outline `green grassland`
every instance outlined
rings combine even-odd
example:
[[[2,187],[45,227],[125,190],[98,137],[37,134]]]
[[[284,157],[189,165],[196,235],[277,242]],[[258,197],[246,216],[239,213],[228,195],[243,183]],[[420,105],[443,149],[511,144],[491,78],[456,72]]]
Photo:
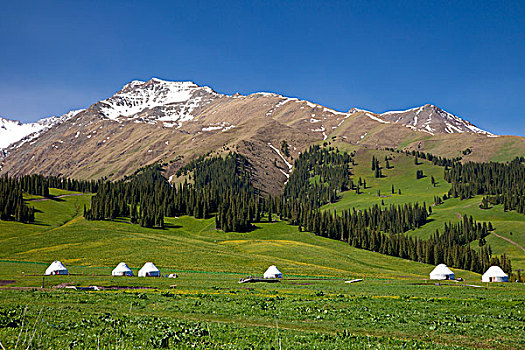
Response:
[[[166,218],[166,229],[143,228],[122,218],[113,222],[85,220],[82,216],[83,206],[89,203],[90,195],[53,190],[51,194],[61,197],[47,201],[32,195],[28,203],[36,208],[35,225],[0,221],[0,302],[0,341],[5,348],[84,348],[144,348],[271,349],[378,349],[382,348],[439,349],[487,348],[510,349],[525,348],[524,325],[525,287],[521,284],[480,284],[480,275],[459,269],[454,272],[466,282],[435,283],[426,280],[432,266],[354,248],[345,243],[316,236],[281,221],[259,223],[253,231],[246,233],[225,233],[214,230],[214,219],[198,220],[191,217]],[[443,169],[423,160],[416,166],[412,158],[393,152],[392,169],[383,169],[384,178],[375,179],[369,165],[374,152],[384,166],[384,151],[357,152],[353,178],[364,177],[369,186],[363,194],[345,193],[341,201],[325,208],[341,210],[349,207],[364,208],[384,201],[385,205],[418,201],[432,203],[434,195],[447,193],[449,186],[443,179]],[[523,215],[504,211],[499,207],[483,210],[478,207],[480,197],[465,201],[450,199],[434,209],[431,222],[410,234],[426,237],[447,220],[456,221],[460,215],[473,215],[476,220],[491,220],[499,234],[523,245]],[[176,271],[179,279],[110,277],[111,269],[124,260],[136,274],[144,262],[153,261],[165,275]],[[276,264],[286,277],[280,284],[238,284],[238,278],[248,275],[261,275],[270,264]],[[486,239],[495,253],[507,252],[516,267],[523,263],[523,255],[513,244],[491,235]],[[42,277],[43,271],[52,260],[61,260],[69,269],[70,275]],[[122,290],[78,291],[60,288],[66,286],[121,286]],[[396,195],[378,198],[377,189],[388,196],[393,182]],[[415,169],[422,169],[427,177],[416,181]],[[363,278],[364,282],[345,284],[344,279]],[[435,188],[430,183],[431,174],[439,182]]]
[[[340,201],[325,207],[334,210],[342,210],[350,208],[363,209],[368,208],[376,204],[381,205],[382,201],[386,205],[412,203],[417,202],[431,204],[434,200],[434,196],[446,194],[451,187],[443,178],[443,167],[434,166],[431,162],[420,160],[420,165],[414,165],[414,157],[392,152],[369,150],[361,150],[356,153],[355,159],[356,165],[351,168],[353,180],[355,184],[360,177],[366,181],[367,189],[361,189],[359,196],[353,191],[344,192]],[[371,169],[371,159],[374,154],[380,162],[383,177],[375,178],[374,173]],[[385,155],[394,158],[389,161],[391,169],[385,169]],[[423,170],[424,178],[416,180],[416,170]],[[436,179],[437,186],[433,187],[431,183],[431,175]],[[392,185],[394,185],[394,194],[392,194]],[[401,196],[397,193],[401,189]],[[377,195],[380,190],[380,196]]]
[[[362,150],[355,153],[356,165],[351,169],[354,182],[360,177],[366,181],[368,188],[363,190],[359,195],[352,191],[348,191],[343,193],[339,202],[322,207],[326,210],[335,210],[339,211],[352,208],[359,209],[368,208],[376,204],[385,206],[417,202],[429,205],[433,204],[435,196],[442,196],[448,192],[450,185],[443,179],[444,167],[435,166],[430,162],[419,158],[419,165],[414,164],[414,157],[400,153],[377,150]],[[525,248],[525,216],[512,211],[504,213],[502,205],[496,206],[486,210],[480,209],[479,206],[482,196],[478,196],[472,199],[464,200],[454,198],[448,199],[441,205],[432,207],[432,214],[429,223],[418,229],[407,233],[422,238],[426,238],[435,233],[436,229],[443,231],[444,222],[459,222],[464,215],[471,216],[479,222],[489,221],[493,223],[495,230],[486,239],[494,254],[506,254],[512,259],[513,269],[525,269],[525,251],[519,247],[495,235],[507,238]],[[381,162],[383,178],[375,178],[374,173],[371,169],[371,159],[374,154]],[[394,159],[389,161],[392,169],[385,169],[385,156],[390,156]],[[416,170],[423,170],[424,178],[416,180]],[[435,178],[437,185],[432,187],[431,176]],[[393,184],[395,190],[393,195],[391,189]],[[477,246],[478,241],[471,243]],[[397,193],[401,188],[401,196]],[[381,197],[378,196],[379,189]]]
[[[122,349],[143,348],[254,349],[382,349],[454,349],[477,348],[516,349],[525,347],[523,335],[523,290],[516,285],[493,286],[489,289],[461,287],[446,284],[438,285],[417,282],[369,280],[351,285],[333,281],[286,281],[276,284],[240,286],[236,281],[219,275],[187,274],[176,280],[176,287],[168,288],[168,279],[113,278],[129,285],[134,280],[156,288],[147,290],[101,291],[77,291],[60,289],[30,290],[3,290],[0,294],[2,301],[0,308],[0,338],[5,348],[14,348],[17,341],[26,347],[29,342],[35,347],[60,349],[73,348],[100,348]],[[55,283],[59,281],[74,283],[87,278],[78,276],[49,277]]]
[[[31,201],[36,210],[36,224],[24,224],[13,222],[0,222],[0,260],[48,263],[56,259],[72,267],[72,273],[82,273],[75,266],[106,268],[105,273],[122,261],[137,269],[146,261],[152,261],[170,271],[193,271],[247,274],[261,274],[268,265],[276,264],[286,275],[340,277],[350,278],[367,276],[385,278],[404,276],[423,278],[429,273],[430,266],[353,248],[345,243],[319,237],[307,232],[299,232],[298,228],[282,221],[271,223],[260,223],[253,231],[246,233],[225,233],[214,230],[214,219],[198,220],[191,217],[166,218],[166,229],[151,229],[129,224],[125,219],[112,222],[104,221],[88,221],[81,217],[83,205],[89,202],[90,195],[63,197],[57,200]],[[478,279],[478,275],[465,271],[461,273],[472,280]],[[40,271],[29,270],[24,272],[43,272],[43,267],[39,266]]]

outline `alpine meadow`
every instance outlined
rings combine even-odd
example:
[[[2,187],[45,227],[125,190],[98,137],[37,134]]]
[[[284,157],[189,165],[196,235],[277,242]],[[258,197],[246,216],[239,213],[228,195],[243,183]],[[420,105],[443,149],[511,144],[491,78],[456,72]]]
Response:
[[[0,349],[525,349],[525,140],[521,114],[524,68],[522,3],[513,1],[503,4],[453,4],[329,2],[203,3],[164,2],[36,3],[29,5],[7,4],[0,18],[0,41],[6,52],[0,55],[0,114],[18,119],[0,118]]]

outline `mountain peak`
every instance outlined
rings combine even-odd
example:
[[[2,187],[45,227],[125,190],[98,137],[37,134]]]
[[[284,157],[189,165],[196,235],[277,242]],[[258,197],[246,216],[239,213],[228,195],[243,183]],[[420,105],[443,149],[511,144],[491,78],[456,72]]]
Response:
[[[176,88],[176,87],[181,88],[200,88],[200,86],[191,81],[169,81],[154,77],[147,81],[138,80],[134,80],[124,85],[117,93],[126,92],[135,89],[142,89],[147,88],[153,86],[162,86]]]
[[[206,86],[202,87],[190,81],[168,81],[157,78],[152,78],[147,81],[135,80],[123,86],[123,88],[108,99],[99,102],[94,105],[98,107],[100,112],[106,117],[115,121],[119,121],[121,117],[133,118],[140,113],[151,110],[157,110],[158,114],[166,118],[159,120],[170,121],[180,121],[192,119],[193,117],[191,113],[194,109],[211,99],[222,96]]]
[[[77,114],[83,111],[85,111],[82,109],[71,111],[59,117],[54,116],[41,119],[36,122],[25,123],[0,117],[0,149],[6,148],[10,145],[22,140],[30,140],[38,137],[40,133],[75,116]]]
[[[407,127],[416,130],[426,132],[433,135],[436,133],[471,133],[489,135],[493,134],[477,127],[468,121],[450,113],[432,104],[425,104],[425,105],[401,111],[389,111],[379,115],[386,120],[395,123],[403,124]]]

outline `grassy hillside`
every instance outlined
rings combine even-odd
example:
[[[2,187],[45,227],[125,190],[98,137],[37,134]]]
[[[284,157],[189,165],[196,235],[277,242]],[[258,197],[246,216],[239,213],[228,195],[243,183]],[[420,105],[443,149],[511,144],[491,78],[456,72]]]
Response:
[[[248,233],[224,233],[214,230],[214,219],[198,220],[191,217],[167,218],[165,230],[144,228],[125,222],[88,221],[81,217],[83,205],[89,201],[89,195],[63,197],[58,200],[31,201],[36,209],[36,224],[32,225],[9,222],[0,222],[0,259],[12,261],[23,261],[47,263],[58,259],[71,267],[73,273],[81,273],[85,267],[100,267],[97,271],[107,273],[122,260],[137,270],[145,261],[151,261],[169,271],[196,271],[247,274],[262,274],[269,265],[276,264],[285,275],[341,277],[361,277],[365,276],[386,277],[408,276],[421,278],[426,276],[433,267],[354,248],[344,243],[316,236],[306,232],[299,232],[297,227],[289,225],[285,222],[265,223],[258,224],[256,229]],[[25,272],[42,272],[45,266],[29,265],[33,267]],[[477,275],[466,272],[460,273],[472,280],[478,279]],[[28,268],[26,263],[17,267],[23,271]]]
[[[89,195],[52,191],[56,195],[67,195],[55,200],[42,200],[32,195],[37,222],[31,225],[0,221],[0,299],[0,338],[4,348],[14,348],[18,345],[59,349],[82,348],[157,348],[238,349],[243,348],[343,349],[381,348],[404,349],[456,349],[489,348],[507,349],[524,347],[522,318],[518,313],[525,299],[524,285],[510,284],[481,285],[477,274],[456,270],[457,275],[467,279],[467,283],[431,283],[424,280],[433,266],[421,264],[353,248],[345,243],[314,236],[284,222],[262,223],[253,232],[225,234],[214,230],[214,220],[197,220],[190,217],[167,219],[166,229],[148,229],[124,222],[85,221],[81,216],[83,205],[89,201]],[[155,262],[163,275],[176,271],[179,279],[110,277],[111,270],[119,261],[126,261],[135,273],[146,260]],[[282,283],[245,285],[237,283],[238,278],[250,274],[261,274],[269,264],[276,264],[286,276]],[[71,275],[42,277],[47,264],[57,258],[67,265]],[[82,286],[120,286],[122,290],[80,291],[61,289],[65,285]],[[344,284],[343,278],[364,278],[362,283]]]
[[[356,166],[352,168],[354,182],[360,177],[366,180],[368,188],[358,195],[353,190],[343,193],[341,200],[334,204],[326,205],[324,209],[336,210],[340,211],[349,208],[364,209],[376,204],[380,205],[401,204],[413,202],[425,202],[429,205],[434,203],[434,196],[441,196],[449,191],[450,185],[443,179],[444,167],[435,166],[429,161],[419,159],[420,165],[414,164],[414,157],[394,152],[375,150],[361,150],[356,152]],[[448,199],[441,205],[432,207],[433,211],[430,222],[419,229],[409,232],[409,234],[425,238],[431,236],[437,228],[442,231],[445,222],[458,222],[464,215],[471,216],[478,221],[491,221],[496,229],[486,239],[494,254],[499,254],[505,253],[512,259],[513,269],[525,269],[525,251],[518,246],[525,247],[525,216],[514,212],[504,212],[501,205],[485,210],[478,208],[482,197],[479,196],[468,200]],[[373,154],[380,160],[381,166],[385,166],[384,157],[390,155],[393,159],[389,161],[392,169],[382,168],[383,178],[375,178],[371,166],[371,161]],[[416,170],[423,170],[425,177],[416,181]],[[435,187],[430,183],[433,175],[437,183]],[[394,185],[395,193],[391,193],[391,185]],[[517,244],[512,243],[500,237],[506,238]],[[397,193],[401,188],[401,196]],[[381,197],[376,193],[380,190]]]

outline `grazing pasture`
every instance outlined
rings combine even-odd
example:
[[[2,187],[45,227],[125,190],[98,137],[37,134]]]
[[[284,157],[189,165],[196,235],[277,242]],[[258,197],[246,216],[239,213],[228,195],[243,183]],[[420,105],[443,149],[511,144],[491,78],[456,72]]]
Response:
[[[267,348],[299,349],[316,348],[330,349],[391,348],[436,349],[481,348],[516,349],[525,347],[523,306],[525,302],[523,285],[501,284],[478,288],[468,287],[450,282],[439,285],[411,279],[399,280],[366,279],[362,282],[348,285],[339,279],[319,280],[284,280],[280,283],[239,285],[235,276],[222,274],[182,273],[178,280],[162,278],[123,278],[76,276],[54,276],[45,279],[48,286],[68,283],[82,285],[140,285],[154,288],[137,290],[80,291],[52,288],[41,290],[1,290],[0,295],[0,338],[6,348],[13,348],[17,341],[35,347],[63,349],[68,348],[95,348],[100,345],[105,348],[203,348],[222,349]],[[16,277],[27,280],[25,285],[41,280],[36,277]]]
[[[353,248],[345,243],[316,236],[281,221],[259,223],[253,231],[246,233],[224,233],[214,230],[214,219],[198,220],[191,217],[166,218],[166,229],[151,229],[129,224],[124,218],[113,221],[87,221],[82,218],[83,205],[89,203],[90,195],[51,191],[56,195],[67,195],[50,201],[32,196],[30,204],[37,208],[35,225],[0,221],[0,341],[5,348],[51,348],[55,349],[96,348],[133,349],[137,348],[264,349],[353,349],[372,348],[453,349],[474,348],[525,349],[525,287],[521,284],[481,284],[479,274],[454,269],[456,276],[466,281],[437,283],[427,279],[432,266]],[[435,208],[431,223],[409,234],[424,235],[448,218],[472,212],[476,219],[493,221],[497,232],[520,241],[519,234],[506,235],[506,230],[518,230],[523,223],[516,214],[503,212],[497,207],[484,211],[478,208],[476,198],[466,201],[450,200]],[[178,279],[126,277],[111,277],[111,270],[121,261],[126,262],[136,274],[145,261],[153,261],[164,275],[177,272]],[[238,284],[239,278],[249,275],[260,275],[273,263],[284,275],[282,282],[269,284]],[[44,270],[54,260],[61,260],[72,275],[42,277]],[[371,192],[358,198],[363,206],[378,200]],[[65,287],[87,287],[92,285],[107,288],[96,291],[74,290]],[[493,251],[509,249],[508,242],[493,245]],[[390,177],[386,177],[370,182],[371,190]],[[345,284],[344,280],[363,279],[360,283]]]
[[[354,182],[360,178],[366,181],[367,187],[359,195],[352,191],[345,191],[338,202],[323,207],[324,210],[336,210],[340,212],[346,209],[354,208],[358,210],[368,208],[374,205],[397,205],[418,202],[433,205],[435,196],[442,196],[447,193],[451,186],[443,179],[444,167],[434,165],[430,162],[420,158],[417,166],[413,156],[407,156],[403,153],[392,152],[379,150],[361,150],[356,152],[355,158],[356,164],[351,170]],[[463,216],[472,216],[477,222],[493,222],[495,230],[486,237],[487,244],[491,246],[493,254],[500,255],[504,253],[511,258],[514,270],[519,269],[525,269],[525,242],[525,216],[514,211],[505,212],[502,205],[493,206],[488,209],[479,208],[483,196],[478,196],[463,201],[458,198],[446,199],[442,205],[432,206],[432,214],[428,223],[420,228],[407,233],[422,238],[428,238],[438,229],[442,232],[445,223],[450,222],[455,223],[460,221]],[[380,161],[383,177],[375,178],[371,166],[372,155]],[[416,180],[416,170],[422,170],[425,177]],[[389,156],[390,169],[385,168],[385,156]],[[432,185],[431,180],[434,176],[436,186]],[[477,247],[479,242],[475,240],[472,244]],[[394,185],[394,193],[391,192]]]

